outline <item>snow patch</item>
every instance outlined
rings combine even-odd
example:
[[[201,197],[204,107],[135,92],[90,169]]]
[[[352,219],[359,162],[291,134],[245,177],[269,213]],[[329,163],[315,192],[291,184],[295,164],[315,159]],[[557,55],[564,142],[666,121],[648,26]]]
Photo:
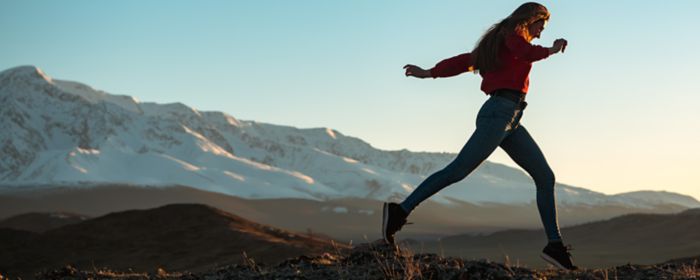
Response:
[[[336,139],[337,139],[336,136],[335,132],[330,128],[326,128],[326,134],[330,136],[331,138]]]
[[[573,189],[568,188],[564,188],[561,190],[567,193],[567,194],[577,196],[581,194],[577,191]]]
[[[242,182],[246,181],[245,177],[236,173],[229,171],[224,171],[223,173],[228,176],[234,179]]]
[[[78,148],[76,149],[78,153],[86,155],[98,155],[100,154],[100,150],[96,149],[88,149]],[[70,153],[74,156],[76,154],[74,153]]]
[[[346,207],[342,207],[338,206],[333,208],[333,212],[338,213],[347,213],[349,212],[347,208]]]
[[[236,119],[233,117],[229,115],[225,115],[226,122],[230,125],[238,127],[239,125],[240,127],[240,122]]]
[[[169,155],[163,154],[158,154],[157,157],[162,157],[178,164],[183,168],[188,171],[198,171],[202,168],[199,167],[182,160]],[[157,168],[159,166],[153,166]]]
[[[75,164],[71,165],[71,167],[72,167],[76,170],[81,173],[86,174],[88,173],[88,170],[84,168],[77,165],[73,165]]]
[[[361,170],[369,174],[376,175],[377,175],[377,171],[376,173],[374,170],[367,168],[362,168]]]
[[[41,69],[42,68],[36,67],[36,73],[42,77],[45,80],[50,83],[53,83],[53,81],[52,77],[51,77],[44,73],[45,72]]]
[[[347,162],[348,163],[358,163],[358,161],[351,158],[346,157],[342,157],[343,161]]]
[[[401,187],[407,192],[411,192],[415,189],[414,188],[412,185],[404,183],[401,183]]]
[[[316,181],[312,178],[302,173],[296,171],[292,171],[291,174],[293,176],[303,181],[308,184],[314,184],[315,182]]]

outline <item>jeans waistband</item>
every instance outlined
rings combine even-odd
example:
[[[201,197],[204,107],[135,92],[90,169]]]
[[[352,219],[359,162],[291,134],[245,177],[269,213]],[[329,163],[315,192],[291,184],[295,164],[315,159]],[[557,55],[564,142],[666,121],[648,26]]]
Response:
[[[510,89],[499,89],[494,91],[489,94],[489,95],[504,98],[510,100],[519,105],[520,108],[523,109],[527,106],[527,102],[525,102],[525,94],[519,91]]]
[[[498,89],[490,93],[491,96],[497,96],[508,99],[516,103],[520,103],[524,101],[525,98],[525,94],[521,92],[516,90],[506,89]]]

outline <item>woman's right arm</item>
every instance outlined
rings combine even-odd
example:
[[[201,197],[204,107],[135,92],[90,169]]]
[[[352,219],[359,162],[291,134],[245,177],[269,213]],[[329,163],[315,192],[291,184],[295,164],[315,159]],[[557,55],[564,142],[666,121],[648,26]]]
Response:
[[[441,61],[432,68],[428,70],[423,69],[417,66],[409,64],[403,67],[406,71],[405,76],[412,76],[420,78],[426,78],[430,77],[434,78],[455,76],[465,72],[473,71],[473,65],[471,61],[471,53],[465,53]]]
[[[560,51],[563,51],[567,43],[566,39],[556,39],[552,47],[548,48],[537,45],[533,45],[531,44],[521,36],[516,34],[511,34],[506,37],[505,44],[512,54],[519,58],[530,62],[534,62],[545,58]]]
[[[568,43],[565,39],[560,39],[562,38],[555,40],[552,47],[548,48],[549,52],[550,55],[556,53],[560,51],[563,53]]]

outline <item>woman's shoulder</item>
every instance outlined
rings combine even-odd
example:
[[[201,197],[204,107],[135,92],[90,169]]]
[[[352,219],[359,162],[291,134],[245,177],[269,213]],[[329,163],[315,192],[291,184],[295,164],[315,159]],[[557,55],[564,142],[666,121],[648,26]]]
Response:
[[[525,37],[525,36],[515,31],[514,31],[507,33],[504,37],[505,41],[508,42],[514,42],[512,41],[519,42],[524,42],[529,44],[529,43]]]

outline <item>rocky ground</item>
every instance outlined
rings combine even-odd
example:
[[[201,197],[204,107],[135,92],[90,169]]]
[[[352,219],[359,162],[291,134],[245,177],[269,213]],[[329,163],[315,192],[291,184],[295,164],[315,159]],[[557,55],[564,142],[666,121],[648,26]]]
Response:
[[[499,263],[486,260],[466,260],[458,258],[444,257],[434,254],[415,254],[402,246],[396,247],[386,245],[380,241],[358,245],[346,252],[329,252],[313,257],[303,256],[287,260],[274,265],[268,265],[246,257],[243,263],[225,266],[202,273],[178,272],[169,272],[157,268],[152,272],[139,273],[133,272],[117,272],[106,269],[93,268],[87,272],[70,266],[52,270],[47,270],[37,274],[37,279],[204,279],[208,280],[229,279],[698,279],[700,275],[700,263],[697,258],[692,258],[655,265],[626,265],[602,269],[586,269],[570,272],[552,269],[535,270],[506,263]]]

